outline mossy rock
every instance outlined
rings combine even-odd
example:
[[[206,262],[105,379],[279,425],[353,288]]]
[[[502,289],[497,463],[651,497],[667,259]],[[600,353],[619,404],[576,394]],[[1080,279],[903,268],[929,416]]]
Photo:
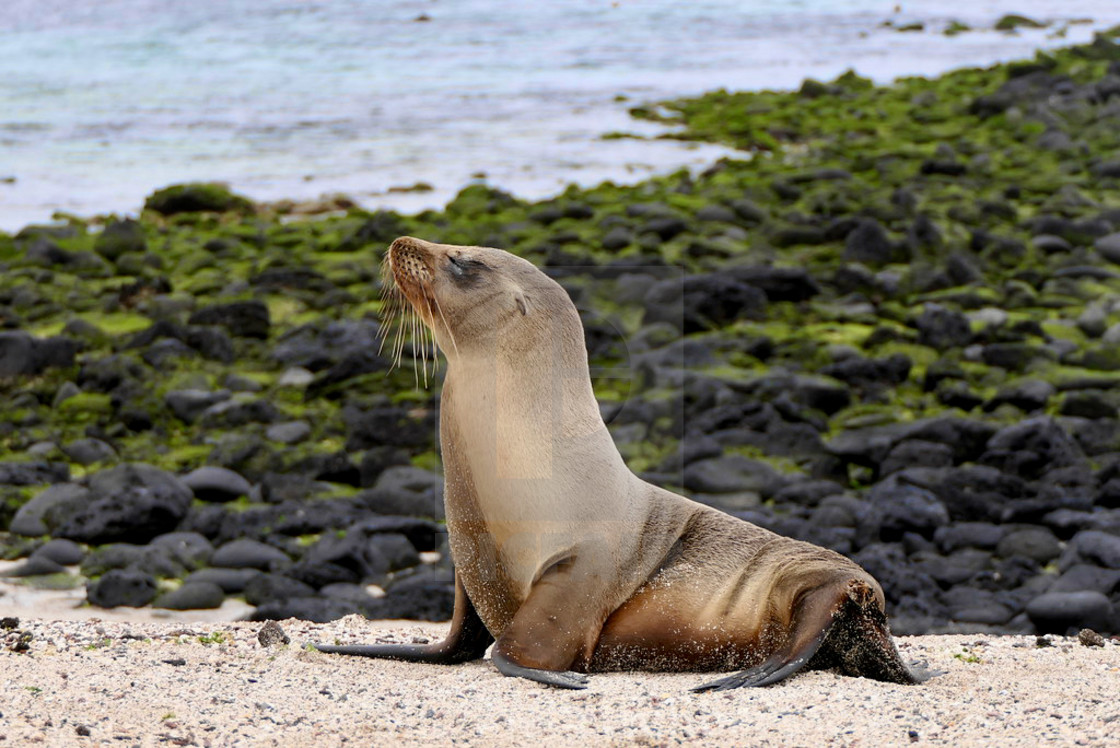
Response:
[[[1007,14],[1000,18],[993,27],[998,31],[1013,31],[1022,28],[1038,29],[1045,28],[1047,24],[1039,22],[1028,17],[1016,14]]]
[[[953,19],[948,25],[943,32],[946,36],[953,36],[970,31],[973,29],[967,24]]]
[[[88,414],[105,415],[111,413],[112,409],[111,399],[109,395],[97,393],[79,393],[62,401],[58,406],[58,412],[65,414]]]
[[[456,196],[446,207],[447,214],[454,216],[476,216],[497,213],[510,207],[518,205],[519,201],[511,195],[505,192],[485,185],[475,184],[467,187],[460,191]]]
[[[136,221],[129,219],[108,224],[94,242],[94,249],[98,254],[107,259],[113,261],[128,253],[144,253],[147,249],[146,239],[142,225]]]
[[[232,192],[224,185],[213,183],[191,183],[171,186],[157,191],[145,200],[145,209],[167,216],[185,213],[209,212],[222,213],[228,212],[249,213],[253,210],[253,203],[246,198]]]

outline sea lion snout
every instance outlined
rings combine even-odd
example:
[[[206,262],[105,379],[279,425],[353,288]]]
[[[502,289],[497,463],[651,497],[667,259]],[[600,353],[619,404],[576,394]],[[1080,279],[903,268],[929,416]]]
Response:
[[[433,275],[433,260],[430,243],[411,237],[400,237],[391,244],[386,256],[386,260],[392,279],[410,300],[414,300],[431,282]]]
[[[394,281],[402,286],[405,284],[431,280],[432,270],[432,260],[431,245],[421,240],[408,236],[402,236],[397,240],[393,241],[389,246],[388,258]]]

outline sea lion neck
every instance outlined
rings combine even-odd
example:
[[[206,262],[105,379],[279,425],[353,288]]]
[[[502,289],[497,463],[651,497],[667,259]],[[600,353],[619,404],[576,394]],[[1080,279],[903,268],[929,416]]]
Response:
[[[445,386],[453,389],[456,397],[471,403],[476,415],[497,418],[513,418],[554,434],[571,436],[605,428],[590,381],[586,352],[582,339],[577,343],[560,336],[543,336],[533,345],[510,345],[510,340],[496,334],[485,348],[477,340],[447,355]]]

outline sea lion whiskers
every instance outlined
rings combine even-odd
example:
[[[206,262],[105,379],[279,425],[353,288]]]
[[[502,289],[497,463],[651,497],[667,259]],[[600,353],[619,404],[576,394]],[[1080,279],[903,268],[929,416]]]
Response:
[[[437,298],[433,294],[428,296],[429,304],[434,303],[435,307],[438,312],[451,340],[452,346],[458,356],[458,348],[454,333],[449,323]],[[433,335],[433,346],[435,345],[434,340],[434,332]],[[429,305],[429,314],[432,308]]]
[[[393,339],[391,351],[393,369],[401,365],[406,339],[412,342],[414,371],[416,386],[420,387],[420,374],[416,354],[419,349],[423,372],[423,385],[427,388],[428,376],[429,350],[434,372],[436,352],[434,334],[422,318],[419,310],[398,282],[397,269],[392,251],[386,253],[382,263],[382,304],[379,354],[383,350],[389,335],[389,328],[393,328]],[[428,306],[428,314],[432,317],[430,280],[411,266],[405,271],[425,299]]]
[[[390,327],[394,329],[392,349],[393,367],[399,366],[404,344],[404,330],[408,304],[401,289],[396,283],[392,268],[391,256],[387,253],[382,262],[382,306],[380,312],[381,326],[379,332],[381,340],[378,353],[382,352],[388,339]]]

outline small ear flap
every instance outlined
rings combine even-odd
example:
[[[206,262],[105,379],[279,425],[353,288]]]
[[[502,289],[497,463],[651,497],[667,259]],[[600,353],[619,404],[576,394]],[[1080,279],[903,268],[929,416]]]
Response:
[[[527,315],[527,306],[526,299],[520,296],[516,297],[516,303],[519,310],[523,317]]]

